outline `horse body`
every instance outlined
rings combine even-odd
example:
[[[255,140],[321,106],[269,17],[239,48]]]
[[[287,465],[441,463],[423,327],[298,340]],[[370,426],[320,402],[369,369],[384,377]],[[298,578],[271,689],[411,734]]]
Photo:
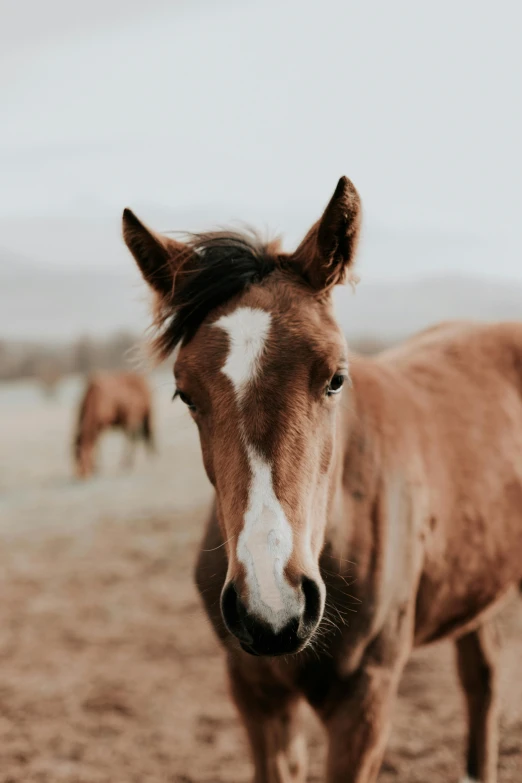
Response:
[[[253,281],[216,298],[214,275],[211,306],[183,338],[174,369],[178,390],[198,424],[205,467],[217,494],[196,565],[196,581],[213,628],[226,648],[232,693],[248,732],[255,765],[255,783],[303,783],[306,778],[306,754],[299,721],[299,700],[305,697],[322,719],[329,738],[327,783],[376,783],[385,748],[393,703],[402,671],[414,646],[450,636],[455,639],[459,674],[468,705],[467,775],[470,780],[495,783],[497,760],[496,637],[485,615],[522,576],[522,325],[453,323],[434,328],[372,359],[348,355],[327,295],[331,284],[339,282],[352,261],[358,224],[358,198],[350,182],[342,179],[324,215],[292,256],[278,256],[273,268],[252,251],[250,260],[257,269]],[[198,276],[187,298],[170,299],[179,267],[190,281],[191,249],[153,234],[126,212],[124,219],[125,238],[158,298],[166,327],[158,345],[163,350],[179,339],[180,314],[206,281]],[[213,239],[197,253],[197,270],[218,251],[223,277],[232,265]],[[246,272],[248,250],[235,246],[232,260]],[[170,264],[173,275],[162,279]]]
[[[220,594],[228,566],[216,510],[210,516],[196,568],[196,581],[215,630],[229,650],[230,668],[235,674],[236,699],[243,705],[258,687],[258,699],[270,713],[270,695],[278,706],[304,695],[328,725],[339,706],[347,704],[345,689],[350,683],[358,700],[361,696],[360,681],[368,670],[378,673],[375,701],[386,703],[412,647],[450,636],[459,641],[464,676],[472,679],[469,702],[489,702],[469,744],[483,743],[483,752],[472,749],[469,764],[478,781],[495,781],[495,751],[487,746],[495,742],[487,725],[493,720],[495,652],[494,632],[482,622],[482,615],[522,578],[522,324],[478,325],[452,323],[424,333],[374,359],[352,357],[353,393],[349,405],[341,410],[339,449],[332,477],[331,504],[321,566],[329,595],[325,627],[314,652],[282,660],[241,658],[219,612]],[[353,758],[353,777],[332,771],[330,780],[374,781],[374,765],[364,777]],[[360,728],[344,717],[340,720],[343,745],[350,742],[350,730],[360,735]],[[267,773],[258,780],[291,781],[305,779],[289,773]],[[483,693],[476,681],[479,670],[484,675]],[[352,703],[353,716],[361,716],[360,703]],[[338,758],[339,748],[334,744],[331,759]]]
[[[75,442],[75,457],[77,473],[81,477],[86,477],[95,470],[94,454],[97,441],[102,432],[111,428],[118,428],[127,434],[130,440],[130,446],[126,456],[126,461],[128,465],[132,456],[131,450],[136,439],[142,438],[150,448],[154,448],[152,425],[151,394],[146,379],[137,373],[121,372],[119,373],[97,373],[90,378],[81,403]]]
[[[394,518],[412,516],[410,532],[399,541],[418,538],[422,552],[422,569],[417,594],[415,630],[417,642],[429,641],[458,630],[496,599],[508,585],[520,579],[521,562],[512,553],[522,551],[522,324],[479,325],[455,324],[430,331],[379,357],[374,366],[381,378],[381,393],[377,408],[384,420],[379,439],[386,453],[382,468],[389,505],[398,464],[403,501],[402,513],[390,512],[386,529],[390,535]],[[393,383],[395,395],[389,395]]]
[[[522,324],[479,325],[457,324],[433,330],[382,356],[377,364],[395,368],[400,383],[406,381],[409,393],[404,396],[414,414],[405,415],[405,425],[416,442],[409,458],[403,453],[405,465],[414,454],[422,459],[421,484],[416,489],[412,484],[409,493],[416,501],[423,556],[421,576],[417,593],[415,636],[417,642],[430,641],[457,631],[476,618],[512,584],[520,580],[522,564],[513,554],[522,550]],[[398,430],[392,440],[401,442]],[[394,471],[391,460],[386,472]]]

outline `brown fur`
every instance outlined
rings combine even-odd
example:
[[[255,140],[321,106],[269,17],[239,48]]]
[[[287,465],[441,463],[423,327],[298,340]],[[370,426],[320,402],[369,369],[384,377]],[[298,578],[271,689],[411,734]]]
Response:
[[[95,448],[100,435],[109,428],[118,428],[128,435],[130,441],[125,460],[125,465],[130,466],[133,454],[133,443],[141,437],[150,449],[154,451],[154,440],[152,424],[151,396],[149,387],[145,378],[135,373],[98,373],[89,379],[80,407],[78,422],[74,442],[74,455],[75,467],[78,477],[85,478],[95,471]]]
[[[324,393],[330,378],[345,364],[346,345],[330,309],[329,286],[350,275],[360,219],[358,197],[350,182],[342,179],[331,204],[295,253],[274,262],[274,271],[209,312],[194,334],[182,342],[175,366],[176,382],[198,425],[205,467],[217,495],[197,560],[196,580],[209,617],[226,650],[232,692],[249,736],[255,767],[255,783],[303,783],[306,778],[306,755],[299,722],[299,699],[306,698],[323,721],[329,738],[328,783],[376,783],[386,744],[393,704],[403,668],[414,646],[450,636],[456,640],[458,668],[469,710],[468,777],[487,783],[497,783],[496,643],[489,613],[522,577],[522,324],[441,324],[372,359],[350,356],[351,384],[333,399]],[[235,552],[248,502],[250,472],[245,441],[271,464],[275,492],[293,529],[293,549],[284,575],[298,594],[306,580],[315,582],[323,597],[318,621],[294,656],[252,658],[229,619],[230,607],[244,607],[248,596],[244,569]],[[240,306],[265,310],[271,314],[270,336],[263,352],[262,375],[250,384],[239,411],[233,389],[221,370],[229,349],[226,333],[213,327],[216,319]],[[153,285],[147,266],[131,246],[147,280]]]

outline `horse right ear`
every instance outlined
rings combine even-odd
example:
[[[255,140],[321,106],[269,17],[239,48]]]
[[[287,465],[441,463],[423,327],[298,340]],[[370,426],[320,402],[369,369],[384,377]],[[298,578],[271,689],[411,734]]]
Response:
[[[123,237],[126,244],[136,261],[146,282],[163,299],[170,298],[173,292],[176,275],[183,264],[193,255],[193,251],[186,245],[163,235],[155,233],[146,227],[134,214],[130,209],[126,208],[123,213]]]
[[[361,203],[359,195],[353,183],[346,177],[341,177],[334,193],[321,218],[310,230],[293,255],[293,261],[302,274],[317,291],[327,291],[335,285],[345,282],[349,278],[354,262],[361,222]]]

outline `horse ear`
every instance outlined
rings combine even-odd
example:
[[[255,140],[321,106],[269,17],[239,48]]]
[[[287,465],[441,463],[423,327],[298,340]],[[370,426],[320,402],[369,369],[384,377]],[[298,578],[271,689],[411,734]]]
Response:
[[[361,225],[361,204],[359,194],[350,180],[346,177],[341,177],[333,195],[321,218],[310,230],[293,255],[292,259],[299,270],[315,289],[322,292],[346,281],[348,271],[353,265]]]
[[[126,208],[123,213],[123,237],[126,244],[136,261],[146,281],[153,290],[163,298],[170,298],[172,294],[176,275],[182,265],[193,253],[187,245],[151,231],[138,219],[130,209]]]

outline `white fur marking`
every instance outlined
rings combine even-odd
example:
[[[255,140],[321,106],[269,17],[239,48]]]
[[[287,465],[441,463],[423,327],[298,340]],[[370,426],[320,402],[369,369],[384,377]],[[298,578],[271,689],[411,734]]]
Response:
[[[248,507],[245,516],[243,529],[238,539],[237,550],[238,560],[244,565],[248,584],[250,609],[267,621],[276,629],[283,627],[290,618],[299,612],[295,593],[285,579],[284,570],[292,552],[293,546],[292,530],[281,505],[274,492],[270,465],[250,447],[248,447],[249,461],[252,473]]]
[[[278,631],[300,610],[295,592],[286,581],[284,571],[293,549],[292,529],[276,496],[273,486],[271,465],[246,442],[247,454],[251,471],[251,480],[248,505],[244,520],[244,526],[237,543],[237,558],[244,565],[249,594],[249,608]],[[227,331],[230,343],[229,352],[222,371],[231,381],[239,400],[259,370],[271,324],[271,314],[263,310],[247,307],[242,307],[216,321],[214,325]]]
[[[218,319],[214,325],[223,329],[228,334],[230,343],[228,357],[221,371],[231,379],[238,396],[244,391],[246,386],[256,375],[265,346],[271,322],[271,315],[264,310],[247,307],[242,307],[229,314]]]

